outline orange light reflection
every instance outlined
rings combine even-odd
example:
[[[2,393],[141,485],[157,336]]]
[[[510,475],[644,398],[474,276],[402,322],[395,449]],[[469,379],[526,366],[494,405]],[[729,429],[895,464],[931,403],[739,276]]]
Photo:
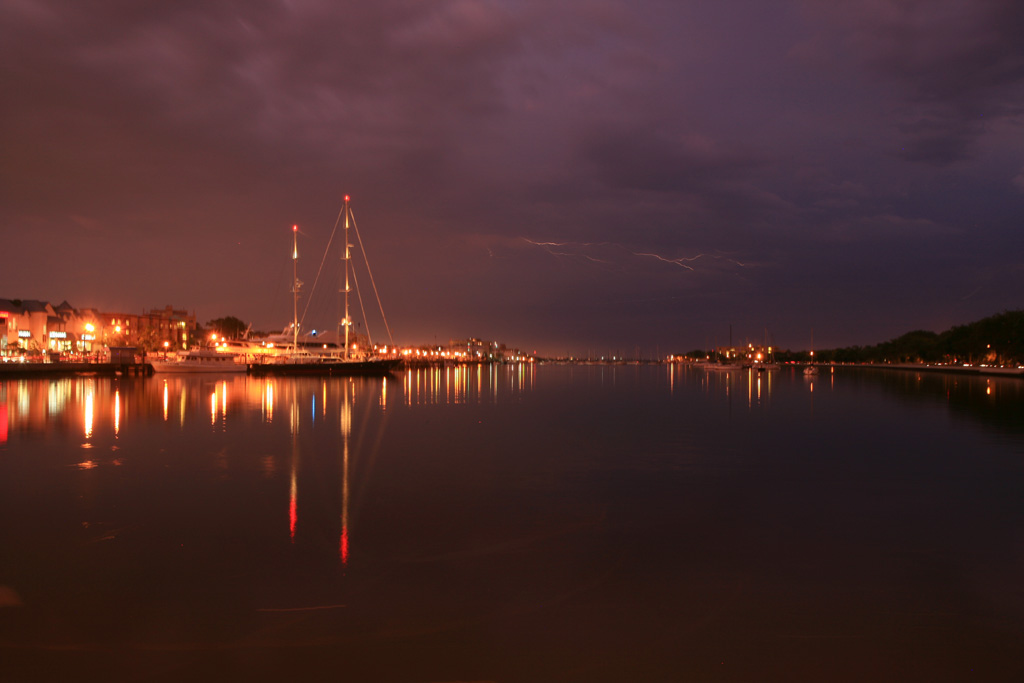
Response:
[[[91,438],[93,432],[94,410],[94,396],[91,386],[85,395],[84,418],[85,439]]]

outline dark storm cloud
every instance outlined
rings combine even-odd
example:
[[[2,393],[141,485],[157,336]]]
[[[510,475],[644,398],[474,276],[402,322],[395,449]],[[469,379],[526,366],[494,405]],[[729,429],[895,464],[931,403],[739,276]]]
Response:
[[[596,175],[611,187],[662,192],[693,193],[722,182],[733,182],[754,164],[754,160],[717,149],[713,141],[706,138],[672,139],[644,128],[639,130],[594,130],[582,143],[581,157],[593,164]]]
[[[84,305],[139,309],[172,303],[198,309],[202,319],[235,314],[263,328],[280,328],[288,315],[288,226],[300,223],[302,259],[318,260],[343,193],[352,193],[390,316],[408,340],[472,335],[569,345],[580,335],[689,346],[731,323],[820,331],[834,322],[835,342],[871,342],[888,333],[963,321],[1014,305],[1006,284],[1020,280],[1012,255],[1020,241],[1022,48],[1020,3],[965,0],[933,2],[690,2],[407,0],[341,4],[324,0],[192,1],[161,3],[10,0],[0,6],[0,218],[7,252],[47,255],[3,264],[0,295],[62,299],[80,291]]]
[[[901,87],[905,99],[897,126],[904,140],[898,154],[908,160],[942,166],[971,157],[976,140],[1001,119],[1019,118],[1024,111],[1024,4],[1013,0],[978,0],[974,3],[955,0],[877,0],[859,3],[815,3],[815,9],[830,17],[842,38],[840,44],[851,50],[873,71]]]

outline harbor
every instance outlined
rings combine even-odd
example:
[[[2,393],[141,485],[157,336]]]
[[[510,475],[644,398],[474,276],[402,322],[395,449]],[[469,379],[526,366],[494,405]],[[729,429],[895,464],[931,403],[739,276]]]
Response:
[[[0,257],[0,682],[248,683],[337,680],[373,683],[700,683],[1024,681],[1024,274],[1020,220],[1024,183],[1024,0],[824,2],[285,2],[85,3],[24,0],[0,4],[4,107]]]
[[[862,680],[963,680],[1018,680],[1024,605],[1017,596],[1019,565],[1005,558],[1019,536],[1024,463],[1019,456],[1024,385],[1014,379],[875,371],[849,366],[811,380],[791,369],[711,374],[687,364],[537,364],[412,368],[395,378],[259,377],[244,374],[53,378],[0,382],[0,542],[6,551],[0,586],[0,670],[5,680],[152,680],[320,680],[325,672],[349,672],[352,680],[540,682]]]

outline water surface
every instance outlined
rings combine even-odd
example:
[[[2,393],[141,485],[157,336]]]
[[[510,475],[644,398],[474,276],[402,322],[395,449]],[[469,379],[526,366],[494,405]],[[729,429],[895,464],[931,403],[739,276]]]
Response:
[[[522,366],[416,369],[390,379],[177,377],[5,381],[0,386],[0,677],[6,680],[108,679],[141,681],[218,680],[487,681],[1015,680],[1024,674],[1019,644],[1024,636],[1024,385],[1018,380],[845,369],[810,380],[794,371],[718,373],[668,366]]]

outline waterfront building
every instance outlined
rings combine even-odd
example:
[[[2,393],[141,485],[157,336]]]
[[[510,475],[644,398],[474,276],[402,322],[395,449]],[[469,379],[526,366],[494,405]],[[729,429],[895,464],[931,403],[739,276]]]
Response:
[[[41,354],[48,348],[49,323],[57,321],[56,313],[50,303],[36,300],[0,299],[0,354],[5,355]]]
[[[448,353],[454,358],[465,361],[496,362],[503,362],[510,359],[517,360],[526,355],[518,349],[509,349],[505,344],[494,341],[490,342],[475,338],[471,338],[463,340],[449,340]]]
[[[719,347],[714,350],[719,358],[726,362],[747,365],[767,364],[772,362],[773,356],[775,350],[773,346],[767,345],[758,345],[749,343],[745,346],[739,346]]]
[[[94,308],[76,309],[65,300],[56,306],[48,302],[38,300],[0,299],[0,356],[80,355],[85,356],[97,354],[112,346],[137,346],[144,349],[186,349],[200,341],[200,331],[194,313],[168,306],[139,314],[111,312],[101,312]]]
[[[99,313],[100,325],[97,329],[105,346],[136,346],[143,349],[154,350],[167,348],[175,350],[183,350],[201,342],[201,331],[194,314],[182,309],[176,309],[169,305],[162,309],[155,309],[139,314],[111,312]]]

